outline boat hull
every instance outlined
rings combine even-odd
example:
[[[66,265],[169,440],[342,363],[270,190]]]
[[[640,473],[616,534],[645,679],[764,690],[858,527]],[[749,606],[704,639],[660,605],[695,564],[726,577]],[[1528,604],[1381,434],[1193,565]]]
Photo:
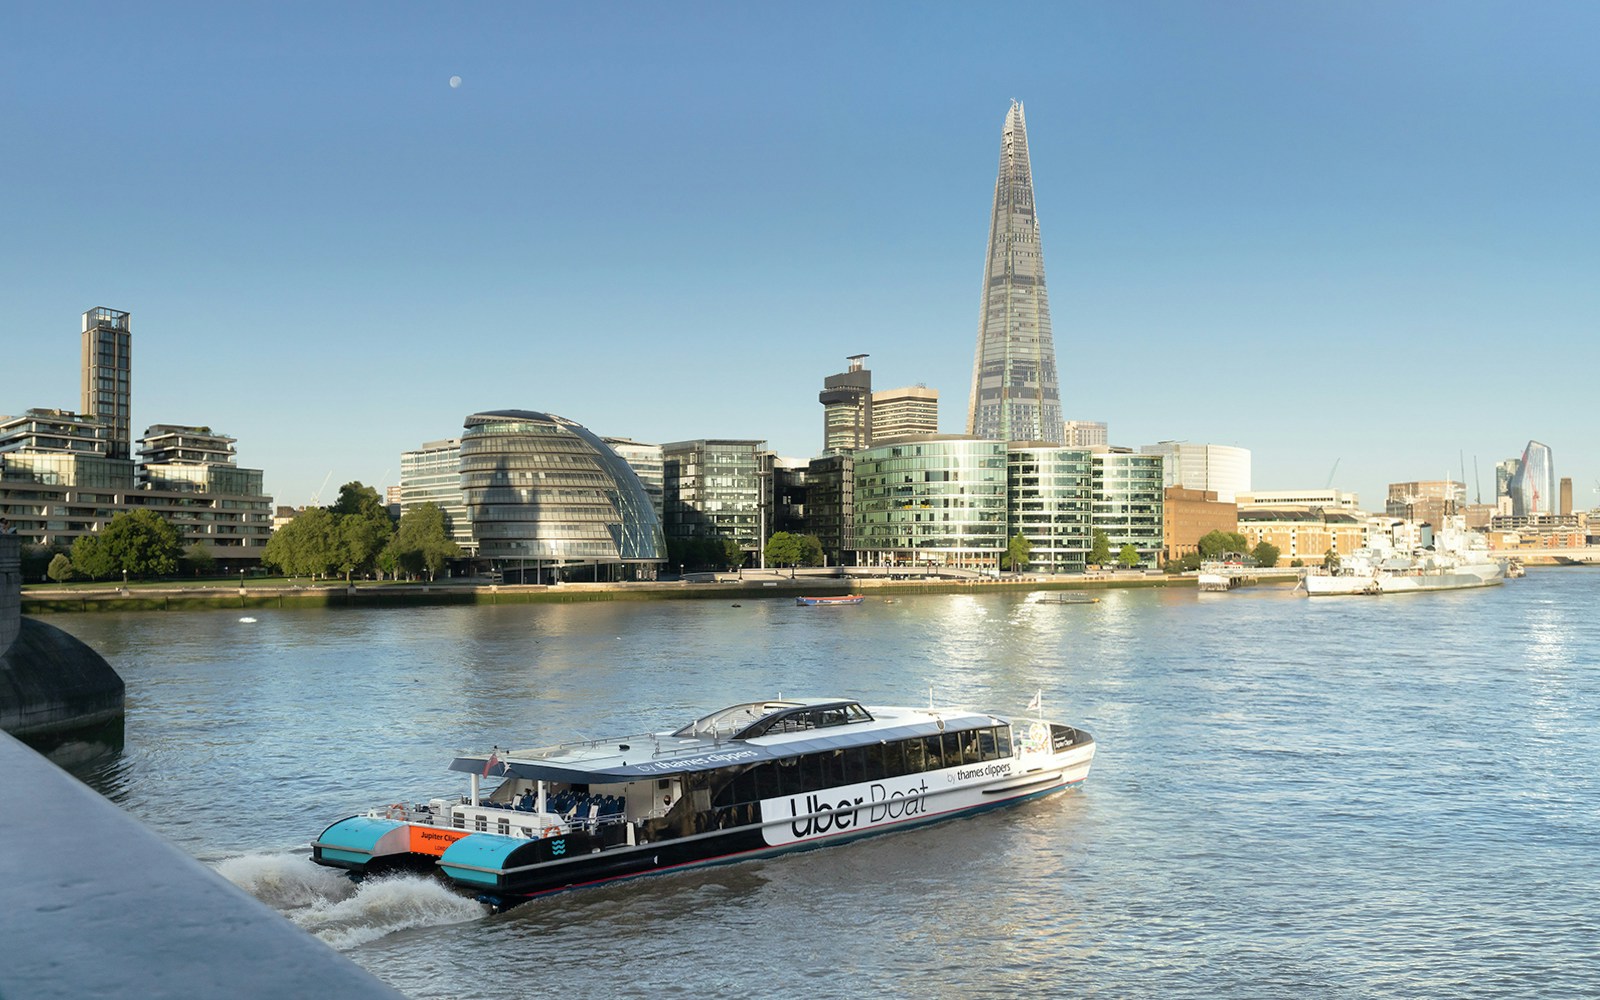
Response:
[[[1399,575],[1357,575],[1343,576],[1309,575],[1303,581],[1308,596],[1319,596],[1381,595],[1478,588],[1498,585],[1504,581],[1502,576],[1461,569],[1449,572]]]

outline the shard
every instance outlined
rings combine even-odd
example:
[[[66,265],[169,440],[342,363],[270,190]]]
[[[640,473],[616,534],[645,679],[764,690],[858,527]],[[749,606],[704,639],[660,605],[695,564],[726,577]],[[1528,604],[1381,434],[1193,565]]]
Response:
[[[982,303],[966,432],[983,439],[1062,443],[1064,430],[1039,229],[1035,208],[1023,105],[1013,100],[1004,125],[984,279]]]

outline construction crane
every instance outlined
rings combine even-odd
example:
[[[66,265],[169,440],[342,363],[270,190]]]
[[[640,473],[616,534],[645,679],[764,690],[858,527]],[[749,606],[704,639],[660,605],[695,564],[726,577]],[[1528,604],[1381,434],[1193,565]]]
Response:
[[[1342,457],[1336,459],[1330,472],[1324,488],[1331,489],[1333,480]]]
[[[326,475],[321,485],[312,497],[307,505],[308,507],[314,507],[319,505],[321,496],[331,478],[333,470],[330,469]]]

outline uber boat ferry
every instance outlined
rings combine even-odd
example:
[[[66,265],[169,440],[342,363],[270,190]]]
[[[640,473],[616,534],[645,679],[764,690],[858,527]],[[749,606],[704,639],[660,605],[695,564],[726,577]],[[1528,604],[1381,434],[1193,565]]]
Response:
[[[314,862],[360,874],[400,866],[437,870],[500,909],[543,893],[668,870],[777,854],[960,816],[1057,792],[1085,780],[1096,747],[1091,734],[1068,725],[954,709],[871,707],[838,699],[788,699],[742,703],[708,715],[675,731],[455,758],[449,768],[469,776],[467,796],[391,805],[331,824],[312,844]]]

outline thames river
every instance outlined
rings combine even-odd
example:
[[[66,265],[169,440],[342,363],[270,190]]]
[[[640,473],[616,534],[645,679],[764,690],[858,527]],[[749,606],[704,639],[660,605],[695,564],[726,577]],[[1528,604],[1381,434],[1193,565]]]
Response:
[[[806,996],[1351,997],[1574,996],[1600,993],[1600,570],[1543,570],[1489,591],[1307,600],[1282,586],[1206,595],[1187,590],[1106,591],[1098,605],[1033,604],[1028,594],[988,592],[873,599],[858,607],[802,608],[776,599],[368,610],[210,612],[59,615],[47,619],[99,648],[128,682],[127,738],[123,754],[79,773],[136,817],[412,997]],[[804,854],[638,880],[549,897],[495,917],[441,882],[411,875],[357,885],[308,861],[308,841],[332,821],[376,805],[464,793],[465,778],[444,770],[454,753],[666,729],[726,704],[779,694],[851,696],[870,704],[923,704],[935,701],[1017,715],[1040,689],[1046,716],[1086,727],[1099,739],[1094,769],[1081,789],[1009,810]]]

